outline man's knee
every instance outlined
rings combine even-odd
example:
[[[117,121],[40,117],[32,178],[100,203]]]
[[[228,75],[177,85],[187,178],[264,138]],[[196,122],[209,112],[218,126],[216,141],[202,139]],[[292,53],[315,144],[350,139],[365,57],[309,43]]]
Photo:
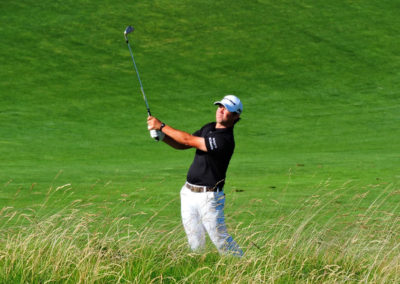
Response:
[[[203,249],[205,246],[205,235],[204,237],[202,236],[188,235],[188,242],[190,247],[193,251],[197,251]]]

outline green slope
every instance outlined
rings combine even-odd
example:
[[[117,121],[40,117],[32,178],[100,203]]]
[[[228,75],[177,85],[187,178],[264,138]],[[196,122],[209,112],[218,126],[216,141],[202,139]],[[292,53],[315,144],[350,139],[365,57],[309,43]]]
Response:
[[[129,23],[136,27],[131,42],[153,114],[174,127],[191,132],[215,117],[212,102],[228,93],[236,93],[244,103],[243,119],[236,128],[237,147],[228,175],[227,189],[237,198],[234,204],[258,198],[264,200],[275,199],[289,205],[296,197],[309,195],[320,182],[331,180],[335,186],[352,180],[358,187],[379,183],[398,183],[400,102],[398,18],[399,5],[392,1],[325,1],[296,1],[140,1],[129,3],[122,1],[19,1],[1,3],[0,26],[0,159],[0,205],[28,206],[44,196],[49,187],[70,183],[76,197],[116,201],[123,194],[145,189],[144,194],[131,197],[141,202],[155,191],[160,194],[148,206],[158,206],[166,199],[175,198],[192,158],[193,151],[177,152],[151,140],[146,129],[146,112],[123,33]],[[245,190],[235,194],[233,189]]]

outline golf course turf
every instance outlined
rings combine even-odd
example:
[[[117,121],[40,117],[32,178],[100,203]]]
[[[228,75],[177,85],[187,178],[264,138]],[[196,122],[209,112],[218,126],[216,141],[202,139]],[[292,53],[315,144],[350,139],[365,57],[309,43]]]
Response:
[[[1,3],[0,48],[0,237],[0,280],[7,282],[130,282],[206,282],[239,283],[243,281],[286,283],[358,281],[380,282],[400,280],[399,247],[385,247],[399,237],[400,133],[400,71],[399,5],[394,1],[314,1],[140,1],[44,1],[8,1]],[[146,124],[147,112],[123,33],[128,24],[135,27],[130,42],[152,113],[167,125],[192,133],[216,117],[213,102],[228,94],[236,94],[245,105],[241,121],[235,127],[236,148],[228,170],[225,188],[227,226],[250,257],[241,275],[235,274],[243,260],[221,259],[211,245],[203,255],[193,255],[188,251],[180,222],[179,193],[195,150],[178,151],[151,139]],[[59,273],[55,273],[54,262],[35,262],[35,254],[51,260],[58,239],[72,239],[75,233],[79,235],[76,243],[61,246],[61,251],[74,247]],[[321,239],[337,244],[386,244],[362,255],[356,246],[341,255],[329,246],[316,247]],[[105,263],[100,270],[94,257],[82,266],[78,255],[88,247],[95,250],[88,255],[98,256],[98,246],[104,249]],[[41,234],[46,231],[49,239],[41,246],[30,243],[23,249],[18,244]],[[74,230],[87,224],[87,235]],[[137,250],[144,260],[140,261],[130,254]],[[134,236],[144,236],[137,244],[130,243]],[[111,237],[110,243],[95,233]],[[225,266],[231,274],[227,276],[220,268]],[[25,259],[21,256],[27,251],[32,257]],[[85,247],[85,235],[92,241]],[[388,258],[379,259],[385,250]],[[121,249],[123,243],[131,252]],[[71,217],[67,227],[65,216]]]

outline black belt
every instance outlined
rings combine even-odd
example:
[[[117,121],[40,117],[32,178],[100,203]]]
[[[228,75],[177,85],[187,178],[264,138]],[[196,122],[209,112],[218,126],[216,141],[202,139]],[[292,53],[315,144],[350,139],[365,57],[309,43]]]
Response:
[[[215,187],[199,186],[190,184],[186,182],[185,186],[191,190],[193,192],[219,192],[223,190],[224,189],[219,187]]]

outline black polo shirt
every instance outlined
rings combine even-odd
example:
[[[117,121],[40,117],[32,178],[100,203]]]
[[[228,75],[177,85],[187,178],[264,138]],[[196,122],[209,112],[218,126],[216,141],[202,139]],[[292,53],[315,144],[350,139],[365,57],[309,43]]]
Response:
[[[208,153],[197,149],[193,162],[190,167],[187,176],[187,181],[192,184],[213,187],[218,183],[218,187],[223,187],[227,169],[235,147],[235,144],[233,132],[233,128],[215,129],[216,123],[214,122],[205,125],[199,130],[192,134],[195,136],[204,137]]]

